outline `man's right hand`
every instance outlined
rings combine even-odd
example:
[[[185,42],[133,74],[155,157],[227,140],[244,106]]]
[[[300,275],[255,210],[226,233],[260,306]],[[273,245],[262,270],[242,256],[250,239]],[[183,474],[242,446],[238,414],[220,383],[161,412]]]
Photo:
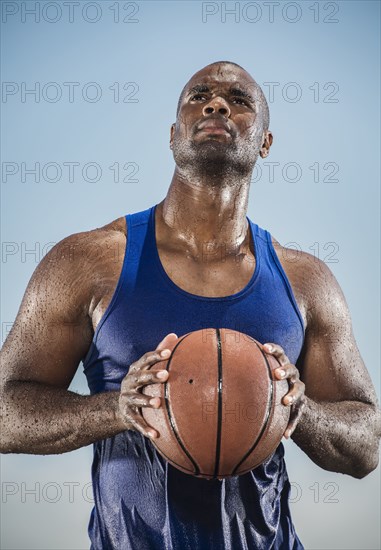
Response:
[[[171,354],[171,350],[166,347],[173,344],[178,338],[176,334],[170,333],[160,342],[155,351],[147,352],[139,359],[130,365],[129,372],[122,381],[119,402],[119,414],[126,428],[138,431],[147,437],[154,439],[159,436],[157,431],[147,424],[140,412],[140,407],[149,407],[157,409],[162,405],[159,397],[152,398],[142,393],[142,389],[145,385],[157,383],[162,383],[168,380],[169,373],[165,370],[160,370],[150,371],[149,368],[154,364],[159,361],[167,360]]]

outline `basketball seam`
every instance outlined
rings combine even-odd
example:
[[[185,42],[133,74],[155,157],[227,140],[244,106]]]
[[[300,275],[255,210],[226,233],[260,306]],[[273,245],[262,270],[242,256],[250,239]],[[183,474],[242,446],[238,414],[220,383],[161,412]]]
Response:
[[[270,395],[268,401],[267,409],[265,419],[261,430],[257,438],[252,446],[249,450],[238,463],[234,468],[231,475],[234,475],[237,470],[242,463],[247,459],[257,446],[262,438],[267,427],[270,417],[270,413],[272,409],[273,402],[274,386],[273,388],[274,383],[272,375],[272,371],[267,359],[264,353],[260,347],[254,339],[252,339],[258,348],[262,355],[264,359],[269,373],[270,379]]]
[[[217,423],[216,446],[215,464],[214,471],[214,478],[217,478],[218,473],[219,469],[220,460],[221,444],[222,422],[222,350],[220,330],[217,327],[216,331],[217,349],[218,378],[217,383],[218,412],[217,415]]]
[[[193,465],[194,469],[194,475],[199,475],[200,469],[196,462],[186,448],[184,444],[181,439],[176,427],[171,411],[168,392],[168,384],[167,380],[164,384],[164,399],[166,407],[168,418],[174,434],[178,443],[183,451],[189,459]],[[185,340],[192,333],[188,333],[178,342],[172,351],[171,355],[168,361],[165,369],[169,372],[170,363],[171,363],[173,355],[179,344]]]

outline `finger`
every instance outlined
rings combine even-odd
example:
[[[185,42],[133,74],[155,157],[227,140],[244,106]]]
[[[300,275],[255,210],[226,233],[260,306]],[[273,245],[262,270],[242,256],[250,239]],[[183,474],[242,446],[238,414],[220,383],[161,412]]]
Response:
[[[132,395],[136,393],[142,394],[141,388],[147,385],[158,383],[163,383],[167,381],[169,377],[169,373],[165,370],[153,371],[145,371],[143,370],[136,373],[128,374],[122,382],[121,388],[120,392],[123,397],[127,399]]]
[[[294,422],[290,422],[292,423],[289,423],[286,430],[284,434],[284,438],[289,440],[296,427],[296,425]]]
[[[305,407],[305,403],[303,400],[300,404],[300,406],[296,409],[295,414],[292,414],[290,421],[285,431],[284,436],[287,439],[289,439],[293,433],[296,428],[299,421],[303,413],[304,407]]]
[[[168,333],[164,338],[158,345],[156,349],[156,350],[160,350],[164,349],[169,346],[173,344],[178,338],[178,336],[174,333]]]
[[[290,362],[284,351],[282,347],[276,344],[272,343],[267,343],[262,346],[265,352],[269,353],[275,357],[279,362],[282,366],[290,363]]]
[[[170,356],[171,351],[166,348],[165,349],[149,352],[145,354],[134,363],[130,366],[130,371],[135,372],[135,373],[150,366],[159,361],[166,359]]]
[[[133,414],[132,415],[130,411],[126,416],[126,420],[132,425],[135,430],[143,434],[143,435],[152,439],[159,437],[159,433],[155,429],[148,425],[142,416],[137,414]]]
[[[295,404],[303,397],[305,389],[305,386],[303,382],[299,381],[296,381],[293,386],[291,390],[283,397],[282,402],[283,404],[287,406]]]
[[[158,383],[162,383],[167,381],[169,376],[169,372],[165,370],[143,370],[135,374],[134,381],[134,387],[136,388],[144,386],[150,384]]]
[[[275,375],[278,379],[288,379],[293,383],[297,380],[299,379],[299,372],[295,365],[291,364],[292,363],[287,363],[281,367],[277,368],[273,371]]]
[[[130,393],[127,398],[128,406],[133,406],[141,408],[141,407],[160,408],[161,404],[161,400],[160,397],[155,397],[147,396],[144,394],[138,392],[134,393]]]

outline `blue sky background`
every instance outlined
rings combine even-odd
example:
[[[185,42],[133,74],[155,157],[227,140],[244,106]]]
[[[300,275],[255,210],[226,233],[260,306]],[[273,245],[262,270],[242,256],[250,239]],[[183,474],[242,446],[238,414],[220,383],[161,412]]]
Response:
[[[164,198],[175,166],[168,146],[170,124],[174,121],[178,95],[190,75],[212,61],[227,59],[243,65],[262,86],[269,102],[274,143],[269,159],[260,160],[250,197],[248,215],[282,242],[315,254],[328,263],[344,291],[351,313],[357,342],[379,395],[379,214],[380,86],[379,73],[380,5],[378,1],[296,2],[274,2],[274,13],[262,2],[145,1],[141,2],[77,2],[71,14],[65,2],[2,2],[2,11],[2,228],[2,342],[14,319],[30,276],[48,248],[69,234],[98,227],[122,215],[147,208]],[[92,446],[59,456],[1,455],[1,549],[88,549],[87,525],[92,505],[90,469]],[[297,531],[307,550],[380,549],[379,518],[379,469],[362,481],[320,470],[291,442],[286,444],[286,462],[293,487],[292,510]],[[70,389],[88,393],[81,365]],[[39,162],[38,177],[27,172]],[[224,7],[236,13],[224,14]],[[35,87],[36,94],[25,93]],[[71,179],[69,165],[75,172]]]

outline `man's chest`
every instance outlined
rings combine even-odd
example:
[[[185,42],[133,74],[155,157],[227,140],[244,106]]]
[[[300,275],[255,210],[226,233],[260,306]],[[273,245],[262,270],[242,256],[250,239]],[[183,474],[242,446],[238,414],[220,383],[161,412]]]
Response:
[[[205,257],[201,260],[196,261],[183,255],[159,251],[160,261],[166,275],[177,287],[191,294],[209,297],[220,297],[229,296],[242,290],[249,282],[255,270],[255,261],[253,257],[235,258],[219,258],[218,260]],[[114,258],[112,263],[108,266],[100,266],[99,273],[95,274],[97,281],[92,302],[93,306],[90,312],[94,331],[103,316],[114,294],[122,270],[123,258],[118,258],[117,263]]]
[[[212,253],[206,248],[197,258],[193,258],[186,254],[171,251],[163,247],[158,247],[159,260],[166,276],[174,285],[191,294],[206,297],[225,297],[238,293],[246,287],[252,278],[256,268],[256,262],[251,250],[237,256],[225,254],[222,250]],[[112,261],[104,262],[94,274],[96,281],[90,314],[94,331],[109,305],[114,294],[121,274],[124,260],[124,252],[117,255],[113,254]],[[301,310],[303,310],[303,296],[294,295]],[[285,275],[291,275],[290,282],[292,287],[292,273]]]
[[[251,279],[255,269],[255,260],[253,255],[243,254],[239,256],[226,255],[221,251],[212,254],[206,249],[196,259],[186,254],[173,253],[163,250],[158,250],[161,265],[169,279],[178,287],[189,293],[205,297],[223,297],[233,295],[244,289]]]

